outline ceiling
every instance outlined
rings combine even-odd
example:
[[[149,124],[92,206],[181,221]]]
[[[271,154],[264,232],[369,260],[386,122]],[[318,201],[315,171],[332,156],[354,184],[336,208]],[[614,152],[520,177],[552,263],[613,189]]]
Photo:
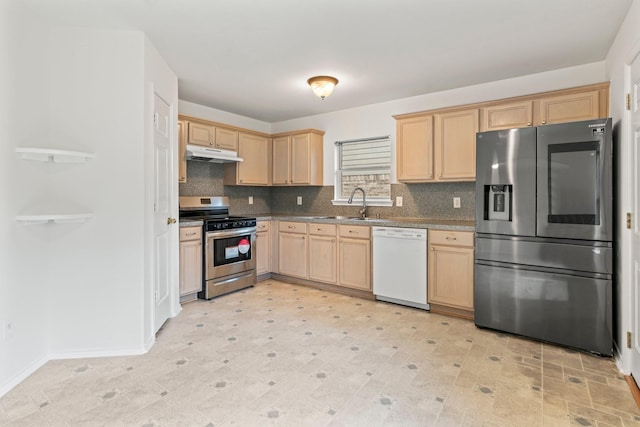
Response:
[[[604,60],[632,0],[215,0],[22,0],[25,4],[46,19],[74,25],[138,29],[145,33],[178,77],[180,99],[271,123],[396,99]],[[315,97],[306,83],[309,77],[325,74],[334,76],[340,80],[333,94],[324,100]]]

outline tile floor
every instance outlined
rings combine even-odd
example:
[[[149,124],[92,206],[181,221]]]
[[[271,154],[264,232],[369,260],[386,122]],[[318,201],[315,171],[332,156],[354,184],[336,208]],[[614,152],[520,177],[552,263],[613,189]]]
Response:
[[[476,328],[473,323],[387,303],[369,301],[267,279],[256,287],[212,300],[188,303],[179,316],[165,324],[149,354],[139,356],[51,361],[0,400],[0,426],[268,426],[573,426],[640,426],[640,412],[613,361],[553,346]]]

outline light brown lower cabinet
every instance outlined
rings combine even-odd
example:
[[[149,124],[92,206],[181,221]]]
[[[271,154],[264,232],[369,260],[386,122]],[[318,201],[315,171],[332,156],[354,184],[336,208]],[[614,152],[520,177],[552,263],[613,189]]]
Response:
[[[332,224],[319,224],[309,223],[309,279],[311,280],[333,284],[337,283],[337,248],[336,225]]]
[[[196,226],[194,227],[181,227],[179,233],[179,292],[181,297],[192,294],[194,294],[202,289],[202,227]]]
[[[364,226],[338,225],[338,237],[339,241],[338,250],[338,285],[369,291],[372,289],[371,272],[371,252],[370,227]]]
[[[473,318],[474,240],[473,232],[429,230],[428,273],[428,301],[431,306],[431,311],[455,315],[467,318]]]
[[[283,221],[279,222],[278,245],[278,270],[279,274],[305,279],[307,278],[307,234],[306,223]]]
[[[271,240],[270,221],[257,221],[255,258],[256,256],[256,273],[258,276],[272,272],[271,271]]]

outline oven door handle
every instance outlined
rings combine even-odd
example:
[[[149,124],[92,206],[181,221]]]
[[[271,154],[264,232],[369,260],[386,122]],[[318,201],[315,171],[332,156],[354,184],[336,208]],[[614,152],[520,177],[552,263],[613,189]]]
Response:
[[[256,227],[248,227],[246,228],[234,229],[226,231],[207,231],[207,239],[214,238],[221,238],[238,236],[248,234],[256,234]]]

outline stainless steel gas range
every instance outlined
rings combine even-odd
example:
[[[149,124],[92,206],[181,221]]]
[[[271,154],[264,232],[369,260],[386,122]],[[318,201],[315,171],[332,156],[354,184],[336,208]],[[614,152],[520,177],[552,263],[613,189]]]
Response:
[[[229,216],[229,202],[228,197],[213,196],[195,197],[179,197],[181,219],[203,219],[203,237],[204,241],[203,262],[203,288],[198,294],[199,298],[207,299],[255,285],[256,280],[256,261],[254,252],[256,235],[256,218]]]

